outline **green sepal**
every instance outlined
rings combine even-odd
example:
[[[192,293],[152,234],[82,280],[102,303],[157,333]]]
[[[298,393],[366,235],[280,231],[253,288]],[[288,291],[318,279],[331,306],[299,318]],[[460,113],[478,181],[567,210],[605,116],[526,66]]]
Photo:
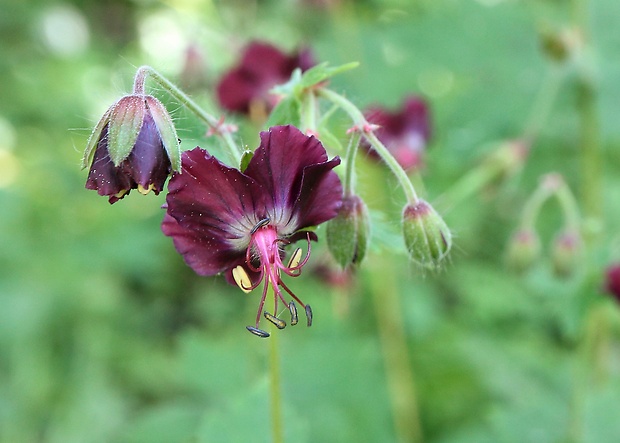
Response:
[[[403,236],[405,241],[405,245],[409,253],[411,260],[423,267],[432,270],[439,269],[448,255],[450,251],[452,243],[452,235],[446,223],[430,204],[420,199],[415,205],[406,205],[403,211],[402,222]]]
[[[254,152],[249,150],[245,150],[242,155],[241,157],[240,164],[240,171],[243,172],[245,171],[254,155]]]
[[[91,165],[96,148],[101,136],[101,134],[105,126],[109,121],[110,115],[113,108],[108,108],[93,130],[88,140],[83,157],[81,167],[83,169]]]
[[[341,267],[345,268],[350,265],[356,265],[360,263],[365,256],[368,247],[370,234],[370,221],[367,208],[363,201],[356,195],[351,195],[344,198],[342,206],[337,216],[328,222],[326,232],[328,248],[330,252],[336,261]]]
[[[172,171],[179,171],[181,168],[181,151],[179,139],[172,119],[164,106],[159,100],[152,96],[145,96],[146,103],[150,111],[165,149],[171,162],[171,167]]]
[[[353,62],[334,67],[329,67],[327,62],[315,66],[302,73],[299,68],[294,70],[289,81],[285,83],[272,88],[270,92],[287,97],[293,96],[300,100],[307,89],[311,88],[332,77],[343,72],[356,68],[360,64],[357,62]]]
[[[274,126],[291,124],[296,127],[300,127],[300,110],[301,106],[299,100],[293,95],[288,95],[279,101],[269,116],[267,123],[267,127],[272,127]]]
[[[336,75],[353,69],[359,67],[359,62],[351,62],[340,66],[330,67],[329,68],[328,63],[322,63],[311,68],[304,72],[299,83],[298,88],[302,90],[316,85]]]
[[[108,130],[108,151],[111,159],[115,166],[119,166],[129,155],[133,149],[137,139],[143,123],[146,110],[144,96],[134,95],[130,95],[121,98],[112,108]]]

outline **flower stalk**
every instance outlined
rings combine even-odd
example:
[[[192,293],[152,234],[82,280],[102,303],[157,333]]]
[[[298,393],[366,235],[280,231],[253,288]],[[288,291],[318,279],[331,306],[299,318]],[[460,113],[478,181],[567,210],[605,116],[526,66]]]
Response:
[[[147,77],[153,80],[164,89],[184,106],[199,118],[211,129],[214,134],[220,136],[227,150],[230,159],[235,166],[240,164],[242,153],[242,149],[235,143],[229,130],[222,129],[222,120],[211,115],[206,112],[184,92],[158,72],[149,66],[141,66],[137,72],[134,81],[134,93],[144,94],[144,84]]]
[[[372,131],[371,126],[362,113],[354,104],[344,97],[326,88],[318,88],[317,93],[324,98],[339,106],[343,111],[347,113],[352,120],[355,128],[360,131],[362,135],[387,165],[399,182],[405,194],[408,203],[415,204],[419,203],[419,198],[415,189],[407,174],[390,152],[374,134]]]

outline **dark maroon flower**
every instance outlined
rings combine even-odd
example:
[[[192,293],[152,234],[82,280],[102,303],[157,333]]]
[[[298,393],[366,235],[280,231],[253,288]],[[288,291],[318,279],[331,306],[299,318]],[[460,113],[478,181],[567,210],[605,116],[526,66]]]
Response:
[[[291,55],[286,54],[270,44],[259,42],[252,42],[245,49],[239,64],[223,76],[217,87],[217,95],[221,106],[228,110],[249,115],[253,109],[265,113],[272,109],[278,101],[278,97],[268,92],[278,84],[284,83],[289,80],[293,71],[299,67],[303,72],[315,65],[314,57],[309,49],[303,49]]]
[[[173,175],[168,186],[167,212],[162,225],[163,233],[172,237],[175,246],[186,262],[196,273],[206,276],[225,273],[228,281],[235,283],[247,293],[264,281],[255,327],[247,327],[250,331],[260,336],[269,336],[266,332],[257,328],[269,288],[274,291],[274,315],[278,313],[278,304],[280,300],[291,310],[292,324],[297,324],[296,304],[292,301],[287,305],[282,289],[306,309],[309,326],[312,318],[310,309],[297,298],[281,279],[282,274],[298,276],[308,259],[310,252],[310,239],[316,239],[316,235],[304,229],[318,225],[336,216],[341,205],[342,189],[338,176],[332,169],[340,163],[339,157],[329,160],[325,150],[317,138],[306,136],[293,126],[278,126],[260,134],[261,142],[244,172],[224,165],[204,150],[197,148],[182,154],[182,173]],[[308,252],[303,260],[300,247],[293,252],[288,262],[284,262],[284,246],[300,239],[308,239]],[[266,312],[265,317],[281,328],[285,326],[285,322]]]
[[[106,112],[91,136],[84,156],[83,167],[91,165],[85,187],[97,191],[101,195],[108,196],[111,204],[121,199],[133,189],[137,189],[141,194],[146,194],[152,190],[156,195],[160,192],[171,172],[179,168],[180,158],[179,142],[171,119],[163,105],[154,97],[135,94],[123,97]]]
[[[378,106],[371,107],[364,113],[368,122],[380,126],[374,133],[392,154],[403,168],[407,170],[421,166],[422,154],[425,149],[430,136],[430,123],[428,106],[425,101],[417,97],[409,97],[404,102],[400,110],[393,112]],[[380,159],[368,143],[363,144],[373,158]]]
[[[615,264],[607,268],[606,274],[606,289],[608,293],[614,296],[620,304],[620,264]]]

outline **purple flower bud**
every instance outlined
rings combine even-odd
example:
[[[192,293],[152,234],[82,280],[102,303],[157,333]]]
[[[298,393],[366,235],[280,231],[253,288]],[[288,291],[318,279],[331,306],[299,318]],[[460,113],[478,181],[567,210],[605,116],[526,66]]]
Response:
[[[129,193],[131,189],[137,189],[140,193],[145,194],[152,190],[156,195],[161,191],[170,173],[180,168],[180,150],[179,143],[174,125],[164,106],[155,97],[142,95],[126,95],[107,110],[91,135],[83,159],[83,168],[91,165],[86,184],[87,189],[97,190],[99,194],[109,196],[109,202],[114,203]]]
[[[513,234],[509,242],[506,254],[506,261],[508,266],[516,272],[523,272],[530,268],[533,264],[540,256],[541,246],[539,238],[536,232],[530,229],[521,229]]]
[[[343,199],[341,208],[337,216],[328,223],[326,233],[327,237],[328,247],[332,255],[339,264],[344,268],[352,264],[355,265],[360,264],[365,255],[369,241],[370,223],[367,207],[360,197],[356,195],[350,195]]]
[[[415,205],[409,204],[405,206],[402,217],[403,225],[403,232],[405,243],[411,259],[416,263],[423,267],[430,269],[438,269],[442,264],[443,260],[447,257],[452,245],[452,235],[446,223],[430,204],[423,200],[419,200]]]

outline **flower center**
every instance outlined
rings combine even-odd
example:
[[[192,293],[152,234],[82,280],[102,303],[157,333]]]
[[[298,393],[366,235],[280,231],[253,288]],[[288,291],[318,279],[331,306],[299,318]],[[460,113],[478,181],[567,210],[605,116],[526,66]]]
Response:
[[[291,255],[286,265],[282,260],[285,256],[283,248],[290,241],[278,237],[276,227],[269,224],[270,219],[263,219],[252,230],[250,242],[246,252],[246,266],[251,270],[260,274],[256,282],[252,283],[244,267],[240,265],[233,269],[233,277],[240,288],[245,292],[249,292],[257,287],[264,281],[262,294],[256,318],[255,326],[246,326],[250,332],[261,337],[268,337],[269,333],[258,328],[261,314],[279,329],[283,329],[286,325],[285,321],[277,317],[279,303],[282,302],[289,310],[291,317],[291,325],[296,325],[298,320],[296,300],[304,309],[307,317],[307,325],[312,326],[312,312],[310,306],[302,302],[284,283],[281,278],[282,273],[295,277],[300,276],[302,267],[308,262],[310,254],[310,240],[308,236],[308,252],[302,261],[302,248],[296,248]],[[263,309],[270,287],[273,292],[274,300],[273,315]],[[288,302],[282,290],[293,299]]]

